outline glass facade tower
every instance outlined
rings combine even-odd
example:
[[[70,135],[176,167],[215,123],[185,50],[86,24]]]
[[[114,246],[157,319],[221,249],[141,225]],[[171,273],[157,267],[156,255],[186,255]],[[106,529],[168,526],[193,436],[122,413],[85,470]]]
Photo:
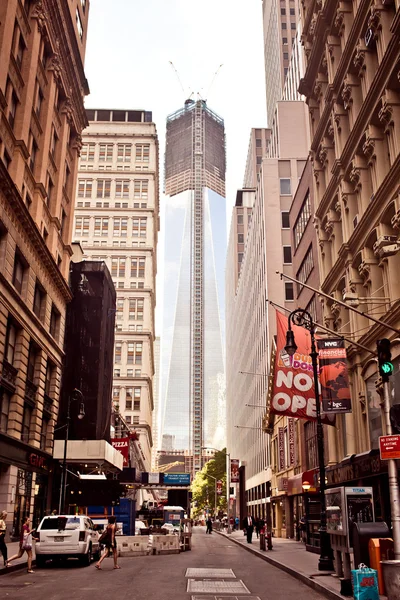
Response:
[[[161,343],[162,382],[161,391],[162,419],[162,450],[188,450],[193,457],[193,473],[203,466],[203,447],[221,447],[225,442],[224,285],[224,267],[226,252],[225,147],[224,121],[207,107],[204,100],[187,100],[184,108],[170,115],[167,120],[165,167],[165,256],[163,333]]]

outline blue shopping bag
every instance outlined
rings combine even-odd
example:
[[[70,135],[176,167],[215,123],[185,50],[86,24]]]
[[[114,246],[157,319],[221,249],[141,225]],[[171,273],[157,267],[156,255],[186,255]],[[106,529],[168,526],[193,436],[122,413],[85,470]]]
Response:
[[[368,567],[362,563],[358,568],[351,571],[353,591],[354,600],[379,600],[379,596],[377,575],[377,571]]]

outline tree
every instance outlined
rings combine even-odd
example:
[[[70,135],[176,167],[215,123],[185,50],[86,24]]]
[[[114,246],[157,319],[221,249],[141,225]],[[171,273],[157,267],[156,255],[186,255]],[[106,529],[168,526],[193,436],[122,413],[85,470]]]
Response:
[[[201,470],[196,475],[192,483],[192,500],[195,506],[194,515],[202,514],[207,507],[214,513],[215,499],[215,480],[222,480],[222,494],[217,496],[217,511],[226,511],[227,507],[226,498],[226,450],[224,449],[215,453],[214,458],[208,461]]]

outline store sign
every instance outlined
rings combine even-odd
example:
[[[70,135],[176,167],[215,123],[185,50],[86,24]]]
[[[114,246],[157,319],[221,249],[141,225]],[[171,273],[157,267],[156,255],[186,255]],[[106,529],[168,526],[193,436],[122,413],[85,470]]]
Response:
[[[216,483],[216,492],[218,496],[222,495],[222,481],[220,480],[219,479]]]
[[[386,436],[380,436],[379,440],[380,450],[380,456],[382,460],[399,459],[400,457],[400,435],[388,435]]]
[[[277,478],[277,483],[278,491],[283,491],[287,492],[288,488],[288,478],[286,477],[279,477],[281,478]]]
[[[130,439],[131,438],[128,437],[124,438],[115,438],[111,440],[112,446],[117,450],[123,455],[123,467],[125,467],[129,466],[129,453]]]
[[[317,344],[319,352],[319,375],[323,412],[339,414],[352,411],[347,362],[347,355],[343,339],[334,338],[336,339],[321,339],[317,340]]]
[[[310,355],[311,349],[310,333],[303,327],[292,325],[298,351],[293,356],[289,356],[285,350],[288,322],[286,316],[277,311],[277,350],[275,363],[272,396],[270,409],[272,413],[316,421],[316,404],[312,364]],[[331,414],[322,414],[322,422],[331,425],[335,425],[335,416]]]
[[[278,448],[279,464],[279,471],[283,471],[285,468],[285,435],[284,428],[279,426],[278,431]]]
[[[237,459],[231,459],[231,474],[230,479],[231,483],[238,483],[239,481],[239,460]]]
[[[290,466],[295,465],[296,463],[296,424],[295,419],[289,417],[288,422],[289,447],[289,454]]]
[[[29,453],[28,456],[28,462],[31,466],[41,470],[45,470],[48,471],[49,469],[48,461],[47,461],[46,457],[44,457],[34,453]]]

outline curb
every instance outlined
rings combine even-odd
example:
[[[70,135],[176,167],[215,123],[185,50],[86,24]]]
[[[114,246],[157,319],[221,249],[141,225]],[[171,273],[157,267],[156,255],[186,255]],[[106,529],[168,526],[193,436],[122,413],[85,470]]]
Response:
[[[273,558],[263,553],[263,551],[250,547],[245,546],[244,544],[237,540],[228,536],[227,534],[215,530],[215,532],[238,545],[268,563],[284,571],[296,579],[320,593],[323,594],[331,600],[343,600],[344,597],[339,593],[327,588],[314,579],[315,575],[308,576],[295,570],[294,568],[284,564]],[[273,552],[272,550],[267,552]],[[317,576],[320,576],[319,572]]]
[[[0,569],[0,577],[4,575],[10,574],[20,570],[27,569],[27,562],[22,562],[24,563],[19,563],[6,568],[5,567]],[[32,567],[36,567],[36,560],[32,560]]]

